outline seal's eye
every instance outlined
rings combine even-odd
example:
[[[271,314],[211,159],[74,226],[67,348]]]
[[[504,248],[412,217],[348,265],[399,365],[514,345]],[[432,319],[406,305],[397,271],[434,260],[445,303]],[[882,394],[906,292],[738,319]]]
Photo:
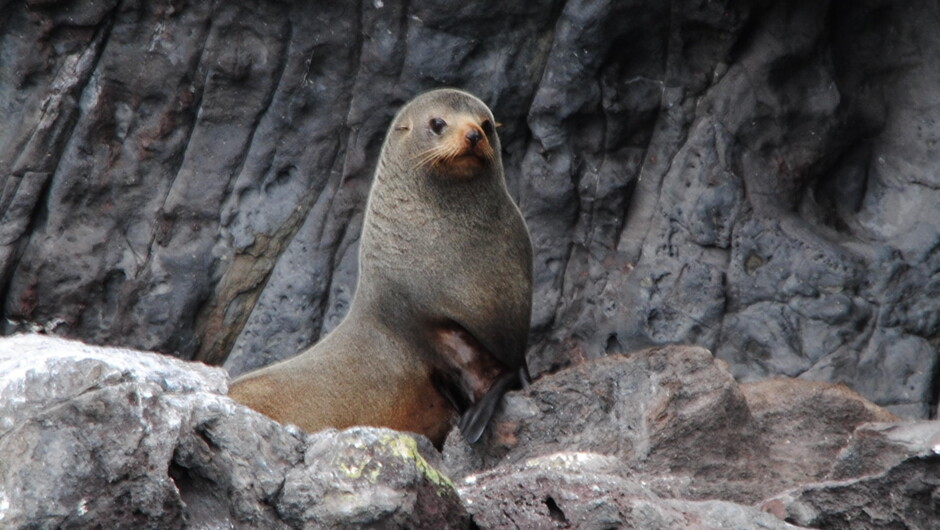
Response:
[[[429,122],[429,126],[434,133],[439,135],[447,124],[443,119],[437,118],[432,118]]]
[[[492,135],[494,131],[494,129],[493,125],[490,120],[487,119],[482,122],[481,126],[484,133],[488,136]]]

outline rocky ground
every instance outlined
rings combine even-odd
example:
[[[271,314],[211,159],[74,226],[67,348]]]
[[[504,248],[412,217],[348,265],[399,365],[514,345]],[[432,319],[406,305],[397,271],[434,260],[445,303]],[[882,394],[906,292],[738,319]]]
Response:
[[[361,211],[382,136],[396,108],[418,92],[448,84],[474,92],[491,106],[499,121],[508,180],[530,226],[535,247],[536,295],[529,360],[535,374],[653,344],[686,343],[709,348],[741,382],[783,376],[843,383],[904,418],[935,418],[940,385],[937,345],[940,340],[940,90],[940,36],[936,1],[621,0],[284,2],[269,0],[182,3],[172,0],[0,0],[0,193],[0,334],[35,331],[221,363],[235,373],[296,353],[338,322],[354,288]]]
[[[151,353],[98,347],[33,334],[0,338],[0,526],[6,528],[271,528],[749,528],[936,528],[940,519],[940,421],[902,421],[842,385],[782,378],[751,384],[737,385],[724,362],[700,347],[676,346],[649,349],[587,362],[539,379],[526,391],[511,393],[483,441],[471,447],[453,432],[440,455],[426,439],[383,429],[358,428],[309,434],[276,423],[226,398],[227,377],[223,370]]]

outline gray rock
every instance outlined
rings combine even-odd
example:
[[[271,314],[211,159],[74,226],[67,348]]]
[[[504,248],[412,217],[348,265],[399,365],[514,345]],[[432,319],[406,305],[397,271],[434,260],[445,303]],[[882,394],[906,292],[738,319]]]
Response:
[[[902,423],[872,423],[863,425],[856,429],[848,443],[841,451],[828,476],[831,480],[839,480],[883,472],[899,465],[905,460],[914,457],[927,459],[940,455],[940,420]]]
[[[588,362],[536,381],[528,390],[511,394],[482,443],[471,447],[456,432],[448,439],[443,457],[423,437],[366,427],[306,434],[270,420],[227,399],[225,371],[152,353],[96,347],[51,337],[19,335],[0,339],[0,497],[0,526],[18,528],[144,527],[149,528],[502,528],[515,525],[526,528],[789,528],[787,523],[838,528],[902,525],[926,529],[937,520],[940,422],[861,423],[895,417],[843,386],[786,378],[737,386],[723,362],[699,347],[660,347]],[[456,484],[436,469],[447,469],[459,479]]]
[[[807,485],[765,502],[762,509],[795,524],[814,527],[838,529],[901,528],[937,529],[940,525],[940,454],[936,453],[928,456],[913,456],[905,459],[881,473],[849,480],[817,483]]]
[[[125,527],[170,528],[341,528],[358,525],[380,528],[411,528],[422,525],[438,528],[467,528],[471,522],[452,484],[421,455],[437,455],[428,441],[388,430],[363,428],[306,435],[295,428],[286,428],[225,398],[227,378],[225,371],[150,353],[101,348],[40,336],[16,336],[0,340],[0,473],[0,526],[39,528]]]
[[[653,493],[640,479],[623,477],[627,472],[619,459],[592,453],[561,452],[532,459],[520,465],[505,465],[478,475],[470,475],[460,482],[459,491],[479,528],[569,528],[602,529],[612,528],[665,529],[683,528],[698,529],[751,528],[756,529],[781,529],[794,527],[756,508],[722,501],[696,501],[664,499]]]
[[[619,457],[636,469],[646,472],[669,472],[697,477],[697,484],[706,488],[719,473],[724,480],[746,472],[750,461],[760,459],[766,452],[764,441],[759,438],[745,400],[727,369],[706,350],[697,347],[668,346],[635,352],[628,356],[611,356],[568,369],[536,381],[525,391],[508,395],[504,406],[485,434],[482,443],[469,446],[453,431],[445,444],[445,466],[448,472],[457,477],[505,463],[518,463],[541,455],[564,451],[594,452]]]
[[[445,445],[445,471],[457,478],[502,465],[520,464],[542,455],[568,451],[592,452],[615,457],[630,471],[623,476],[642,481],[653,491],[666,498],[715,499],[751,504],[802,484],[827,478],[840,452],[851,444],[857,427],[867,422],[897,420],[895,415],[871,403],[843,385],[783,378],[738,386],[728,372],[725,363],[699,347],[668,346],[632,352],[628,357],[611,356],[574,367],[536,381],[524,392],[510,393],[485,436],[484,443],[469,447],[457,433],[451,433]],[[878,461],[868,451],[862,461]]]
[[[198,393],[217,396],[226,391],[226,376],[221,370],[198,366],[191,370],[178,360],[123,350],[109,350],[35,336],[17,336],[2,340],[0,363],[0,411],[0,452],[5,455],[0,468],[0,504],[4,505],[2,525],[13,527],[78,527],[108,520],[124,526],[147,524],[169,527],[183,522],[183,506],[169,473],[175,442],[193,407],[186,397]]]
[[[936,124],[940,118],[940,46],[934,5],[923,2],[618,1],[456,2],[427,5],[389,0],[334,5],[247,0],[179,5],[103,0],[94,2],[5,2],[0,22],[0,122],[17,125],[0,130],[0,333],[35,329],[96,343],[147,349],[227,365],[234,374],[295,354],[337,324],[354,290],[361,213],[382,136],[395,110],[415,93],[448,84],[481,95],[499,117],[508,182],[529,223],[535,247],[535,299],[529,360],[535,374],[656,343],[694,343],[715,352],[741,381],[780,375],[843,383],[905,418],[936,415],[940,321],[940,192]]]
[[[940,420],[898,423],[867,423],[857,428],[846,445],[838,454],[824,482],[805,485],[765,502],[763,508],[794,523],[827,528],[940,528]]]

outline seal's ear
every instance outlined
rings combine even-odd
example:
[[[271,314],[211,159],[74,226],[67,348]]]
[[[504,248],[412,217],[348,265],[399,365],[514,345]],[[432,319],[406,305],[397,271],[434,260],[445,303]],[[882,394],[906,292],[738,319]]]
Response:
[[[410,131],[412,127],[411,121],[409,120],[408,124],[404,123],[400,124],[394,127],[395,132],[396,131]]]

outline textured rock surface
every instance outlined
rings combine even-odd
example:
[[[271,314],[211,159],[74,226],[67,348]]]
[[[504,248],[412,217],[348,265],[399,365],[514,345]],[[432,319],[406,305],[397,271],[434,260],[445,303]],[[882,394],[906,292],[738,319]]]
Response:
[[[786,519],[800,525],[831,529],[882,528],[915,528],[936,529],[940,520],[940,454],[927,457],[912,457],[881,474],[848,481],[805,486],[787,496]]]
[[[469,447],[457,433],[452,433],[445,445],[445,469],[456,478],[503,463],[520,463],[537,456],[564,451],[594,452],[618,457],[637,472],[675,475],[678,479],[667,481],[667,487],[677,486],[681,495],[702,498],[716,495],[712,488],[721,487],[725,498],[734,498],[726,491],[733,482],[758,477],[764,469],[760,465],[767,455],[766,441],[759,438],[745,400],[730,374],[705,349],[675,346],[639,351],[628,357],[611,356],[575,367],[537,381],[524,393],[509,394],[504,409],[484,435],[484,442]]]
[[[776,527],[774,522],[753,516],[753,504],[789,523],[822,528],[934,528],[940,519],[940,421],[899,423],[893,414],[872,404],[843,385],[783,378],[737,386],[720,362],[701,349],[674,346],[636,352],[625,358],[611,356],[538,380],[525,392],[510,394],[484,445],[469,447],[454,433],[445,444],[445,469],[457,478],[461,495],[480,527],[588,527],[675,528]]]
[[[897,424],[865,424],[855,432],[849,445],[842,450],[829,476],[832,481],[806,485],[767,501],[763,505],[763,509],[796,524],[816,527],[840,529],[869,528],[917,528],[934,529],[940,527],[940,421]]]
[[[536,254],[536,295],[530,363],[536,373],[654,342],[691,342],[713,350],[744,381],[779,375],[842,382],[904,417],[927,417],[937,400],[940,281],[940,159],[938,153],[940,46],[935,3],[864,1],[581,1],[414,3],[369,0],[356,5],[254,0],[196,3],[100,0],[95,2],[0,2],[0,123],[20,125],[0,129],[0,332],[40,329],[97,343],[131,346],[221,362],[229,352],[233,373],[295,353],[338,322],[354,289],[360,214],[383,133],[395,109],[417,91],[452,84],[479,94],[500,118],[508,180],[531,227]]]
[[[547,454],[572,450],[615,456],[629,471],[630,480],[640,480],[660,496],[693,499],[720,499],[751,504],[801,484],[829,478],[840,451],[853,444],[855,428],[868,422],[898,420],[894,415],[876,406],[844,386],[796,379],[779,379],[741,385],[735,383],[723,361],[715,360],[708,351],[696,347],[668,346],[634,352],[628,356],[610,356],[537,380],[526,392],[510,393],[482,444],[469,446],[454,432],[445,443],[445,470],[456,479],[498,466],[520,464]],[[859,458],[877,472],[886,470],[878,451],[872,449]]]
[[[771,459],[768,476],[763,477],[764,481],[774,480],[787,484],[823,479],[831,473],[834,462],[841,451],[854,440],[853,434],[858,426],[871,422],[889,422],[898,421],[897,417],[883,409],[874,405],[843,385],[793,379],[778,378],[754,383],[742,384],[741,388],[761,439],[768,443],[768,454]],[[865,461],[875,461],[875,457]]]
[[[41,336],[13,336],[0,341],[0,528],[144,527],[149,528],[508,528],[788,528],[787,522],[811,526],[856,528],[855,524],[928,528],[938,517],[940,422],[856,423],[892,416],[840,385],[779,379],[738,388],[723,364],[701,348],[671,346],[593,361],[537,381],[528,391],[512,394],[488,439],[471,451],[456,434],[448,440],[443,460],[426,439],[383,429],[361,428],[306,434],[269,420],[225,398],[226,376],[222,370],[144,352],[103,348]],[[454,483],[437,469],[449,469],[458,480]]]
[[[666,499],[657,496],[638,480],[626,478],[629,474],[619,459],[591,453],[558,453],[529,460],[523,465],[501,467],[493,471],[467,477],[458,488],[480,529],[515,528],[584,528],[691,529],[716,528],[784,529],[793,527],[774,517],[755,508],[722,501],[694,501]]]
[[[82,528],[100,525],[109,528],[232,528],[347,528],[351,524],[389,528],[412,528],[425,524],[438,528],[467,528],[470,520],[451,483],[428,464],[419,451],[437,457],[429,442],[380,428],[325,432],[310,436],[280,425],[225,398],[227,376],[224,371],[148,353],[94,347],[35,336],[18,336],[0,340],[0,501],[0,526],[7,528]]]
[[[842,450],[837,461],[833,466],[829,478],[837,480],[879,473],[901,464],[905,460],[911,458],[927,458],[940,455],[940,420],[908,423],[875,423],[864,425],[854,432],[849,444]]]

